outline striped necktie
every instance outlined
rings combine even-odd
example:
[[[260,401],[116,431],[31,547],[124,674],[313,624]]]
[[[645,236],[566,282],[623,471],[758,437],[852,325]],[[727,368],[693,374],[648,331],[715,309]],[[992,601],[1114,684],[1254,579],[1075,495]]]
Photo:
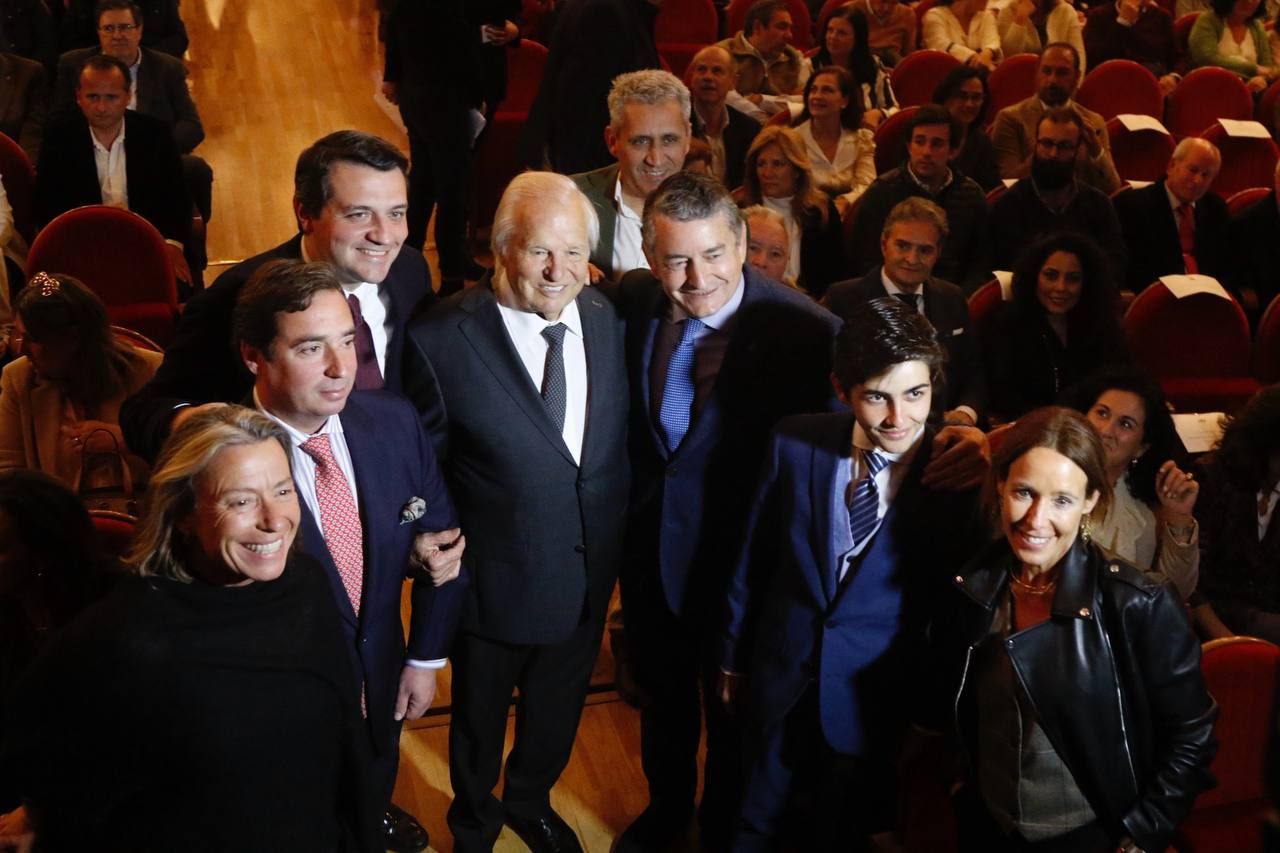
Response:
[[[850,530],[855,548],[865,541],[875,530],[879,521],[879,497],[876,475],[893,461],[886,456],[875,451],[860,450],[865,474],[857,483],[850,504]]]

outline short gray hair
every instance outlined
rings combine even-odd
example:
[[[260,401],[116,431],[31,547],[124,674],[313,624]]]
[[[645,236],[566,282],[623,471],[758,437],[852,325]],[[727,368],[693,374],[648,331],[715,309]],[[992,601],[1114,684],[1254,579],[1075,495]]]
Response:
[[[491,228],[491,248],[495,258],[500,258],[518,230],[522,213],[527,205],[534,208],[536,213],[542,214],[564,205],[578,205],[587,227],[589,249],[594,251],[599,239],[599,220],[594,206],[569,177],[554,172],[526,171],[511,180],[500,199]]]
[[[292,472],[292,455],[289,435],[279,423],[258,412],[238,405],[225,405],[191,415],[167,440],[151,474],[143,511],[132,546],[125,560],[138,574],[160,576],[190,584],[194,579],[188,570],[185,537],[178,529],[179,523],[194,512],[196,504],[196,481],[209,467],[220,452],[229,447],[253,445],[268,441],[278,441]]]
[[[949,232],[947,215],[944,209],[931,200],[916,196],[910,196],[894,206],[886,217],[881,234],[887,236],[894,225],[900,222],[922,222],[932,225],[938,232],[940,245],[945,240]]]
[[[690,222],[708,219],[718,214],[723,217],[739,246],[745,222],[742,212],[734,202],[727,189],[716,178],[683,170],[667,178],[647,199],[643,210],[642,233],[645,250],[653,251],[655,241],[654,218],[660,215],[678,222]]]
[[[750,228],[750,222],[753,218],[758,217],[769,220],[786,230],[786,219],[777,211],[761,204],[757,204],[741,209],[741,215],[743,219],[748,225],[748,231]]]
[[[1211,141],[1196,137],[1186,137],[1177,144],[1170,158],[1171,163],[1177,162],[1189,155],[1194,148],[1205,147],[1213,156],[1220,169],[1222,161],[1220,150]]]
[[[608,106],[610,117],[610,126],[616,130],[621,124],[624,108],[629,104],[654,105],[671,102],[677,103],[683,117],[687,119],[691,110],[691,96],[688,87],[670,72],[654,69],[647,69],[622,74],[614,79],[608,97]]]

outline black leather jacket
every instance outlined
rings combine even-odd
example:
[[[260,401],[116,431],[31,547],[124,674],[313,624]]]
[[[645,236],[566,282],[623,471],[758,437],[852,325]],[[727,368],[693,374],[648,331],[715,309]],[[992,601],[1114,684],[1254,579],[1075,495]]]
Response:
[[[1110,558],[1097,545],[1077,540],[1063,560],[1050,620],[1004,638],[1019,683],[1028,696],[1042,728],[1101,821],[1118,838],[1127,834],[1144,850],[1164,850],[1199,793],[1217,784],[1207,769],[1216,749],[1213,727],[1218,707],[1206,691],[1200,671],[1200,648],[1171,584],[1157,584],[1128,563]],[[987,637],[995,612],[1005,593],[1014,556],[1003,538],[983,551],[954,582],[963,599],[954,616],[960,642],[954,642],[954,718],[964,746],[972,756],[976,741],[975,695],[967,678],[973,649]]]

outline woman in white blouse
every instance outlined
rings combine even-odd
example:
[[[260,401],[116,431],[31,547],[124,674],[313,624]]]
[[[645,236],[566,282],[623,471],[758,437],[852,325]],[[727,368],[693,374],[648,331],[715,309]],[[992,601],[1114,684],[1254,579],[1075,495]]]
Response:
[[[804,93],[805,106],[796,130],[804,141],[817,187],[834,198],[837,209],[842,216],[876,178],[874,158],[875,144],[871,131],[861,126],[862,103],[861,94],[849,72],[837,65],[820,69],[809,78]]]
[[[1067,43],[1073,46],[1080,55],[1082,71],[1086,65],[1080,18],[1073,6],[1065,0],[1012,0],[1000,12],[996,21],[1000,35],[1002,52],[1005,57],[1023,53],[1040,54],[1046,45],[1056,43]]]
[[[804,61],[809,65],[803,76],[810,77],[815,70],[837,65],[850,72],[861,92],[863,109],[861,119],[862,125],[873,131],[889,116],[897,112],[899,108],[888,74],[877,56],[871,52],[869,41],[869,26],[865,14],[851,4],[846,4],[832,12],[826,23],[823,44],[811,58]]]
[[[986,8],[988,0],[940,0],[924,15],[922,44],[925,48],[946,52],[969,65],[978,65],[993,70],[1002,55],[996,17]]]
[[[1118,368],[1097,374],[1068,392],[1068,404],[1084,413],[1102,439],[1108,476],[1114,487],[1114,501],[1103,519],[1093,519],[1092,536],[1100,546],[1144,571],[1161,574],[1173,582],[1185,600],[1196,590],[1200,555],[1197,523],[1193,514],[1199,491],[1197,480],[1179,468],[1174,458],[1185,455],[1159,384],[1134,368]]]

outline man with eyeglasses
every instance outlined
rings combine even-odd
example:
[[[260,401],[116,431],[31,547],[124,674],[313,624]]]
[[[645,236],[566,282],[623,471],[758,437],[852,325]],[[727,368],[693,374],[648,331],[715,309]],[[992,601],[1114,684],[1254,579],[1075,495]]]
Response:
[[[54,108],[55,117],[76,113],[75,86],[81,68],[90,56],[101,54],[115,57],[130,68],[133,81],[128,108],[164,122],[170,127],[174,144],[182,156],[184,177],[190,196],[206,222],[210,219],[212,171],[203,159],[191,153],[205,137],[199,113],[187,87],[185,68],[181,61],[165,53],[143,46],[144,20],[140,7],[131,0],[102,0],[97,5],[97,31],[99,46],[67,51],[59,59]]]
[[[991,210],[991,240],[993,267],[1000,270],[1013,270],[1020,253],[1035,240],[1053,231],[1076,230],[1095,239],[1113,259],[1116,276],[1124,272],[1126,252],[1117,216],[1108,195],[1079,179],[1077,169],[1086,129],[1084,121],[1075,110],[1068,108],[1050,109],[1037,123],[1029,174],[996,199]]]
[[[141,41],[144,47],[164,53],[180,60],[189,46],[188,34],[179,9],[179,0],[136,0],[140,13],[137,23],[148,22]],[[59,50],[64,51],[93,46],[97,42],[98,10],[101,0],[57,0],[56,5],[63,8],[60,13]]]
[[[1045,48],[1038,65],[1036,94],[998,112],[991,133],[1002,178],[1024,178],[1029,174],[1037,141],[1036,129],[1047,112],[1059,108],[1069,109],[1079,117],[1083,134],[1075,165],[1077,179],[1108,194],[1119,188],[1121,183],[1109,151],[1109,139],[1103,117],[1072,100],[1082,75],[1082,59],[1074,46],[1064,43],[1052,43]]]

